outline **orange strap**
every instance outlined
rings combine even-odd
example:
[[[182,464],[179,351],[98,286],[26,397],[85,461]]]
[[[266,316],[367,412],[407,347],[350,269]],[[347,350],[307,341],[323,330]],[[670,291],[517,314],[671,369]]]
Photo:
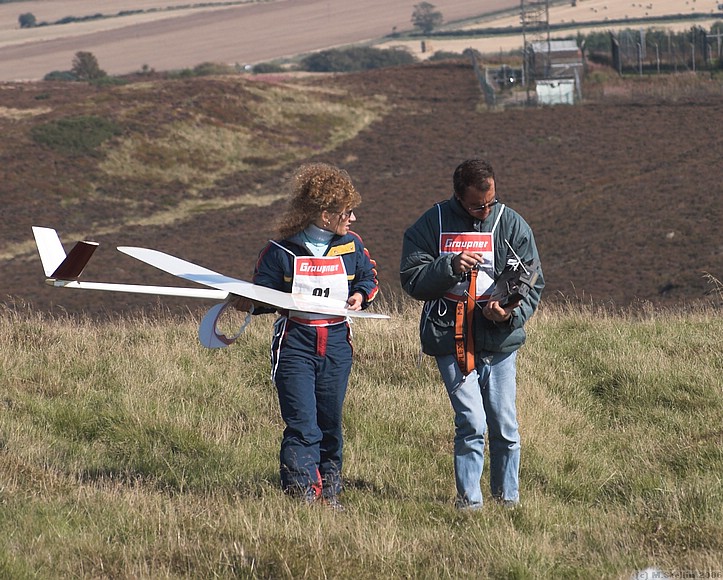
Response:
[[[466,300],[457,302],[455,316],[455,356],[460,369],[465,376],[471,373],[475,366],[474,329],[473,319],[476,302],[475,298],[476,290],[476,284],[477,270],[475,267],[470,273],[469,290],[468,288]]]
[[[467,374],[465,350],[464,330],[465,322],[465,302],[460,301],[456,303],[455,322],[455,356],[459,367],[465,375]]]

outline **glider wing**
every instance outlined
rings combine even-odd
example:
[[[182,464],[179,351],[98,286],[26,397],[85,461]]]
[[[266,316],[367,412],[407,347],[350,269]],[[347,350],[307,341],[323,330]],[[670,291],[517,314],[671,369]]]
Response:
[[[294,310],[336,316],[347,316],[361,318],[389,319],[389,316],[364,310],[356,311],[348,309],[346,303],[342,301],[288,293],[253,284],[242,280],[226,276],[195,264],[153,249],[122,246],[118,250],[141,261],[173,275],[231,294],[245,297],[259,303],[286,310]]]

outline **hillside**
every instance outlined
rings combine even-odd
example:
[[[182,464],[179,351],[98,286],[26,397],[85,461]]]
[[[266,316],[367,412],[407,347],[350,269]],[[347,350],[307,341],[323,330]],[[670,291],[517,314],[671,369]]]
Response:
[[[139,78],[124,86],[91,87],[81,83],[7,83],[0,85],[0,179],[3,205],[0,250],[3,300],[30,301],[36,308],[120,312],[149,305],[149,298],[56,290],[43,286],[40,266],[32,241],[30,225],[56,226],[67,245],[81,237],[102,242],[84,277],[90,279],[169,284],[173,280],[114,251],[116,245],[140,245],[165,250],[222,272],[249,278],[258,249],[272,233],[273,222],[283,203],[279,195],[284,180],[299,161],[324,160],[348,169],[364,198],[356,227],[379,264],[379,278],[387,296],[398,292],[397,271],[403,230],[429,205],[450,195],[451,173],[462,159],[480,155],[496,166],[500,198],[525,216],[535,231],[547,281],[545,301],[577,299],[625,307],[641,300],[664,306],[699,301],[711,290],[704,273],[723,278],[722,212],[720,166],[722,108],[721,98],[699,97],[683,90],[669,95],[661,85],[653,94],[624,89],[632,98],[588,102],[585,106],[484,111],[470,64],[459,61],[353,74],[310,77],[223,77],[170,80],[152,76]],[[47,137],[60,119],[88,118],[107,120],[114,134],[101,145],[79,145],[80,149],[57,149],[33,139],[40,132]],[[172,309],[187,309],[187,301],[170,302]]]

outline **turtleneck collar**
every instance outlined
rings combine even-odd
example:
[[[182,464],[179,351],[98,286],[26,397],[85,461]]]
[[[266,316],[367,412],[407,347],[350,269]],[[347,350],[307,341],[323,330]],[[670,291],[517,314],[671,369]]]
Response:
[[[315,256],[323,256],[327,249],[335,233],[320,228],[314,224],[311,224],[303,230],[299,236],[309,251]]]
[[[307,226],[303,232],[304,235],[307,241],[316,244],[328,244],[334,235],[334,233],[319,227],[312,223]]]

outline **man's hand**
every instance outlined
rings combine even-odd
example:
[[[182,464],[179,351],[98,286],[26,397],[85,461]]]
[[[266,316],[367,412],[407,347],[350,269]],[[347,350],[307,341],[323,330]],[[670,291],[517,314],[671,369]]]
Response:
[[[471,271],[479,263],[483,263],[484,259],[481,253],[464,251],[455,256],[452,261],[452,268],[454,273],[458,275]]]
[[[352,310],[357,311],[361,310],[364,298],[361,293],[356,292],[350,296],[347,301],[348,309]]]
[[[519,301],[509,304],[505,307],[502,307],[498,301],[494,300],[489,300],[483,309],[483,315],[488,319],[494,322],[505,322],[509,321],[512,315],[512,311],[519,305]]]

